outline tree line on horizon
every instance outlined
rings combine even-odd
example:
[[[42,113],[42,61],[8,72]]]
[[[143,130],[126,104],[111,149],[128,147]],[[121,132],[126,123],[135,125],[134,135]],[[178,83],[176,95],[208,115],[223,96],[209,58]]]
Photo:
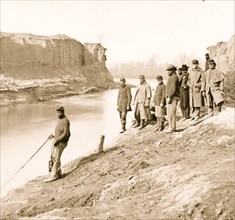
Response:
[[[147,78],[151,79],[155,79],[157,74],[158,75],[162,75],[165,80],[167,77],[167,72],[165,69],[168,64],[169,66],[169,62],[163,62],[165,63],[160,62],[159,57],[158,55],[153,55],[146,61],[135,61],[123,63],[117,63],[117,62],[110,65],[109,70],[114,78],[118,78],[122,76],[128,78],[138,78],[139,75],[143,74]],[[191,66],[191,61],[198,58],[193,55],[186,55],[188,54],[181,52],[183,53],[179,53],[177,57],[176,56],[175,61],[176,62],[172,63],[178,67],[181,67],[183,63],[184,64]],[[200,67],[204,70],[204,62],[200,62],[200,59],[198,59],[200,63]]]

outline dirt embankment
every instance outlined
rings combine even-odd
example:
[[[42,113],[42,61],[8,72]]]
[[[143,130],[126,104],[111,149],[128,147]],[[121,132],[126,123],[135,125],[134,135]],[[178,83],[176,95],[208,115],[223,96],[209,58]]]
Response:
[[[159,132],[154,131],[154,124],[150,124],[140,131],[132,127],[126,132],[118,136],[114,141],[111,147],[101,154],[95,154],[75,160],[64,166],[63,170],[65,174],[62,179],[49,183],[44,183],[45,177],[39,177],[29,182],[24,186],[10,192],[2,201],[2,219],[9,219],[100,219],[210,219],[234,219],[235,213],[235,200],[234,189],[235,185],[234,150],[234,108],[228,108],[217,115],[209,118],[204,115],[199,122],[177,120],[178,132],[173,133]]]
[[[106,49],[100,43],[88,43],[82,44],[78,41],[64,35],[46,36],[40,36],[29,34],[13,34],[0,32],[1,53],[0,86],[1,104],[29,102],[40,100],[50,99],[54,96],[58,98],[69,95],[74,95],[95,89],[106,89],[113,85],[113,79],[109,71],[106,66],[106,57],[105,53]]]

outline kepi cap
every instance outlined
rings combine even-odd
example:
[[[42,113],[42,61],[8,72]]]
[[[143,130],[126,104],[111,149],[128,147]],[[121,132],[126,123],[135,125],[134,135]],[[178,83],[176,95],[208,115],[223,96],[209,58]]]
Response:
[[[123,76],[122,78],[121,76],[120,81],[126,82],[125,78]]]
[[[173,64],[169,64],[166,69],[167,71],[170,70],[175,69],[176,71],[177,67],[176,68]]]
[[[156,78],[158,80],[163,80],[163,77],[161,75],[157,75]]]
[[[207,62],[211,63],[216,64],[214,60],[213,59],[209,59],[209,61]]]
[[[192,59],[192,64],[199,64],[198,60],[194,59],[193,61]]]
[[[143,75],[139,75],[139,79],[145,79],[145,76]]]
[[[58,112],[64,112],[64,110],[63,106],[59,107],[55,110]]]

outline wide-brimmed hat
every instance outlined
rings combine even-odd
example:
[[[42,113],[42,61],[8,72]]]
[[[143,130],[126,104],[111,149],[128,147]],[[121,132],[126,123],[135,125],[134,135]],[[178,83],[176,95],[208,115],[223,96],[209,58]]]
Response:
[[[57,108],[56,111],[59,112],[64,112],[64,110],[63,106],[61,106]]]
[[[168,70],[172,70],[175,69],[176,71],[177,67],[176,68],[173,64],[169,64],[166,69],[168,72]]]
[[[187,70],[188,70],[189,67],[187,65],[183,64],[182,67],[182,71]]]
[[[198,60],[194,59],[193,61],[192,59],[192,64],[199,64]]]
[[[125,78],[123,76],[122,78],[121,76],[120,81],[126,82]]]

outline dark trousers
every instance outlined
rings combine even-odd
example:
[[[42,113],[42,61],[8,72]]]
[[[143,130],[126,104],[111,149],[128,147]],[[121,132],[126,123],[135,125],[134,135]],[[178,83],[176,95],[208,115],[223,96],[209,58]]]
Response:
[[[183,117],[187,119],[191,116],[189,116],[190,114],[189,96],[189,89],[180,88],[180,106],[182,114]]]

